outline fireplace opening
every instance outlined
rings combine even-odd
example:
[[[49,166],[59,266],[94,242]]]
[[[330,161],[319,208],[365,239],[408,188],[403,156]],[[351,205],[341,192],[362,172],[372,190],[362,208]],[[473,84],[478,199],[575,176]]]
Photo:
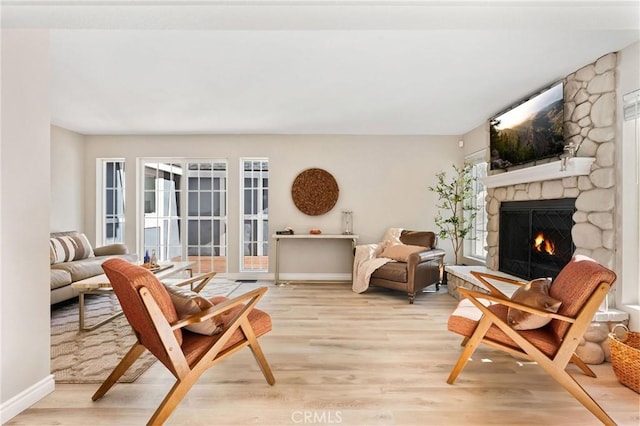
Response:
[[[541,277],[550,277],[555,278],[559,272],[570,260],[575,250],[571,234],[575,209],[575,198],[567,199],[503,202],[500,207],[499,246],[499,270],[506,273],[528,280]]]

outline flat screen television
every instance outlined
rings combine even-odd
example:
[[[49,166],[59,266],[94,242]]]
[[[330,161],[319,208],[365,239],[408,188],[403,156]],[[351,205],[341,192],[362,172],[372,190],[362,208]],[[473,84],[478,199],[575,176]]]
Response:
[[[564,150],[563,121],[564,110],[563,99],[563,83],[560,82],[495,116],[489,119],[490,129],[491,170],[502,169],[560,155]]]

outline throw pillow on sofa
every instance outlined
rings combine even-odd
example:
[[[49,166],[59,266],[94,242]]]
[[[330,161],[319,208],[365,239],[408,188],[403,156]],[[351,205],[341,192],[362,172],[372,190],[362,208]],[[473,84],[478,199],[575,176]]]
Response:
[[[60,263],[94,257],[94,253],[92,247],[84,233],[75,235],[68,235],[50,238],[50,264]]]
[[[390,245],[387,245],[383,250],[378,256],[387,258],[401,262],[407,262],[410,255],[416,253],[427,250],[427,248],[422,246],[409,245],[399,244],[394,244]]]

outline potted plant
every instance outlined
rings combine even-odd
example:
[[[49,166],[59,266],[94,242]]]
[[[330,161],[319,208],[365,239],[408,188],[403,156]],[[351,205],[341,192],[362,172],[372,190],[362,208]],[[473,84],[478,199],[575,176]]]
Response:
[[[436,206],[439,210],[435,218],[436,225],[439,229],[438,236],[443,239],[451,239],[456,265],[460,264],[461,253],[465,237],[470,233],[478,208],[472,204],[474,179],[470,172],[473,167],[472,163],[465,163],[462,168],[452,164],[454,172],[452,179],[448,180],[445,172],[441,171],[436,174],[437,180],[437,185],[428,189],[438,195],[439,202]]]

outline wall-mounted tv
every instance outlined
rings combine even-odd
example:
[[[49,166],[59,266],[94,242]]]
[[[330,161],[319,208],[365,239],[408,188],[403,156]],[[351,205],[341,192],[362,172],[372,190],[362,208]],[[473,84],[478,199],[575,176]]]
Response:
[[[559,82],[538,94],[495,116],[489,120],[490,130],[491,170],[506,169],[512,166],[533,162],[537,160],[558,156],[564,151],[563,123],[564,108],[563,101],[563,83]]]

